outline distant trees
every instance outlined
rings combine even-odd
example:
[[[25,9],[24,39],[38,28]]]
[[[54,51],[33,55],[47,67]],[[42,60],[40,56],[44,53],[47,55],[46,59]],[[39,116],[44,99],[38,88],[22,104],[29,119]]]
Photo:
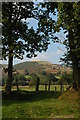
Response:
[[[36,86],[37,80],[37,75],[35,73],[31,73],[33,74],[30,74],[30,80],[29,85],[32,86]]]
[[[25,75],[28,75],[29,73],[29,71],[27,70],[25,70]]]
[[[36,86],[36,91],[40,90],[39,89],[40,79],[38,75],[34,73],[33,72],[30,76],[30,80],[29,85],[34,86]]]
[[[47,72],[45,71],[41,71],[40,74],[43,75],[47,75]]]
[[[48,87],[48,91],[50,91],[50,85],[52,81],[54,83],[58,81],[58,79],[53,75],[55,74],[49,73],[47,75],[49,83],[47,84],[49,84]]]
[[[24,75],[16,74],[15,76],[14,74],[12,85],[17,87],[17,91],[19,91],[19,86],[26,86],[27,84],[27,80],[25,76]]]
[[[60,82],[62,81],[63,84],[71,85],[73,81],[72,80],[72,72],[68,73],[65,72],[61,75]]]

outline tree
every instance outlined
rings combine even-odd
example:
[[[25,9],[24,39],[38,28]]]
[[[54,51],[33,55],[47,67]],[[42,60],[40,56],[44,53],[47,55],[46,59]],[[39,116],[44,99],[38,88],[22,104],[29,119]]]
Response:
[[[32,86],[36,86],[37,80],[37,75],[35,73],[31,73],[33,74],[30,74],[30,80],[29,85]]]
[[[80,27],[80,21],[79,16],[80,6],[80,2],[76,2],[78,3],[58,3],[58,16],[57,25],[60,29],[61,26],[65,31],[64,33],[69,33],[66,36],[67,39],[64,42],[64,43],[67,47],[68,51],[68,53],[66,57],[66,59],[64,59],[66,63],[68,61],[69,63],[69,59],[72,63],[73,73],[73,88],[76,89],[80,88],[80,39],[79,41],[80,37],[80,31],[79,33]]]
[[[62,83],[65,84],[71,85],[72,83],[72,72],[68,73],[65,72],[61,75],[60,84],[62,79]]]
[[[6,86],[6,90],[8,94],[9,93],[11,92],[12,79],[13,63],[13,58],[23,59],[23,56],[25,53],[26,50],[27,56],[29,58],[33,57],[37,57],[36,56],[35,52],[37,51],[41,52],[42,50],[46,51],[47,47],[48,43],[44,41],[44,36],[39,33],[39,30],[38,33],[36,29],[36,32],[33,28],[29,29],[28,28],[26,21],[27,18],[33,18],[31,17],[37,18],[36,15],[38,11],[34,12],[34,6],[33,2],[3,2],[2,5],[2,25],[3,23],[2,30],[2,45],[3,43],[2,49],[2,53],[3,59],[9,58],[8,59],[8,78]],[[46,43],[47,45],[45,45]]]
[[[40,90],[39,89],[40,79],[38,75],[34,73],[30,74],[30,80],[29,85],[35,86],[34,85],[36,86],[36,91]]]
[[[46,71],[41,71],[40,75],[41,73],[41,75],[45,75],[46,77],[47,73]]]
[[[49,36],[54,42],[58,42],[63,44],[67,46],[66,47],[68,51],[67,55],[65,54],[66,56],[64,60],[63,58],[63,61],[69,63],[69,64],[72,63],[73,73],[73,88],[77,90],[79,87],[80,89],[80,39],[79,41],[80,37],[80,31],[79,33],[80,27],[80,21],[79,17],[80,7],[80,2],[70,3],[61,2],[59,3],[49,3],[49,5],[46,4],[48,3],[44,3],[43,2],[42,7],[46,8],[44,13],[44,17],[45,19],[40,20],[40,29],[43,30],[44,34]],[[67,34],[66,37],[66,38],[62,43],[58,36],[55,35],[56,32],[60,32],[61,29],[63,29],[65,34]],[[50,13],[55,14],[55,8],[57,9],[57,13],[56,11],[58,18],[57,16],[57,20],[54,20],[50,15]],[[43,16],[42,17],[43,19]]]
[[[48,90],[49,91],[50,91],[50,87],[51,81],[56,82],[58,79],[53,75],[55,74],[49,73],[47,75],[49,83]]]

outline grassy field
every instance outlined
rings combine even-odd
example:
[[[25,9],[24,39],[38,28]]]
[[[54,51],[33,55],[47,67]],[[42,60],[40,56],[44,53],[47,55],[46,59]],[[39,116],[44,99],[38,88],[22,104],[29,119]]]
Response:
[[[18,93],[14,90],[13,90],[11,95],[6,95],[3,91],[3,99],[2,104],[3,102],[2,109],[2,117],[5,118],[78,118],[78,92],[77,92],[73,90],[65,92],[66,91],[62,92],[58,91],[57,92],[53,91],[47,92],[49,91],[45,91],[41,90],[44,88],[41,86],[40,87],[40,91],[36,92],[35,93],[35,88],[33,87],[27,87],[27,91],[23,86],[23,90],[22,90]]]
[[[36,87],[34,86],[19,86],[20,91],[21,90],[30,91],[35,91]],[[59,91],[60,91],[61,87],[60,85],[52,85],[50,87],[50,91],[55,91],[55,86],[56,86],[56,90]],[[39,90],[41,91],[45,91],[45,85],[39,85]],[[66,90],[68,87],[68,85],[63,85],[63,91],[67,91]],[[17,90],[16,87],[17,86],[12,86],[12,91]],[[4,90],[5,86],[1,87],[0,86],[0,90]],[[48,84],[47,86],[47,91],[48,89]]]

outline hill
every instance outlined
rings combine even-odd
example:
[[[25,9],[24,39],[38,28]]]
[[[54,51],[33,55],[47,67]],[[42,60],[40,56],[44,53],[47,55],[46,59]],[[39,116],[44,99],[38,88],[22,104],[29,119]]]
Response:
[[[39,73],[40,71],[45,70],[44,66],[46,65],[44,64],[51,64],[47,62],[37,61],[39,62],[35,61],[31,62],[33,61],[31,61],[27,61],[29,62],[25,62],[14,65],[14,69],[18,70],[21,74],[21,72],[24,73],[28,70],[29,73]]]
[[[26,61],[28,62],[24,62],[17,64],[14,65],[14,69],[15,69],[21,74],[26,74],[28,71],[31,75],[31,73],[38,73],[38,74],[42,71],[46,71],[48,73],[55,73],[53,74],[57,75],[61,74],[65,72],[70,72],[71,70],[71,68],[69,67],[64,66],[57,64],[51,64],[50,62],[44,61]],[[2,70],[2,76],[4,79],[7,75],[8,74],[3,71],[5,70]],[[5,64],[2,64],[6,69],[7,65]]]
[[[60,73],[60,74],[66,71],[66,72],[70,72],[71,70],[71,68],[57,64],[51,64],[50,62],[44,61],[27,61],[29,62],[25,62],[14,65],[14,69],[18,70],[20,73],[25,74],[26,70],[27,71],[30,73],[40,73],[41,71],[45,71],[49,73],[54,73],[55,74]]]

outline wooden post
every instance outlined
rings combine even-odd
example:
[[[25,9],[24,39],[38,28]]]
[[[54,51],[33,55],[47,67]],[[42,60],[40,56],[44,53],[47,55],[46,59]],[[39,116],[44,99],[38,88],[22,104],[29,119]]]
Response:
[[[37,80],[36,89],[36,91],[39,91],[39,82],[40,80],[38,76]]]
[[[63,88],[62,83],[62,78],[61,81],[61,92],[62,90],[62,86]]]
[[[50,79],[49,82],[48,91],[50,91]]]
[[[55,91],[57,91],[57,87],[55,85]]]
[[[47,91],[47,84],[45,84],[45,91]]]
[[[53,85],[53,92],[54,90],[54,83]]]

